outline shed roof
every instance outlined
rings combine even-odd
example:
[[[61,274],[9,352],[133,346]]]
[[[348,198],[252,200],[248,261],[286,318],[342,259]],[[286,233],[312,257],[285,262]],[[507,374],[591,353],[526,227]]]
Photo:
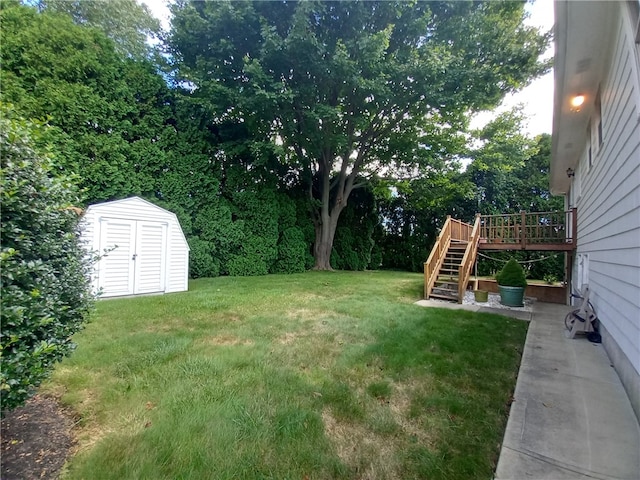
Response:
[[[175,213],[172,212],[149,201],[137,196],[133,196],[123,199],[103,202],[90,205],[86,210],[85,215],[95,210],[99,211],[101,208],[125,207],[129,204],[136,203],[141,204],[148,208],[151,207],[172,218],[178,226],[180,235],[189,250],[189,246],[179,221]],[[124,218],[135,219],[136,215],[132,215],[129,209],[126,214],[121,217]]]

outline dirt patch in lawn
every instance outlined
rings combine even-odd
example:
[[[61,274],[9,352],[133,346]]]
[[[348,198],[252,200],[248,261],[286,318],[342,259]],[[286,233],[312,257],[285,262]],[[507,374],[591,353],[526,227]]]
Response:
[[[56,400],[45,396],[36,395],[23,406],[8,413],[1,423],[2,434],[1,449],[1,475],[3,480],[34,479],[57,479],[60,472],[73,446],[73,438],[71,432],[74,425],[74,419],[69,412],[61,408]]]
[[[279,343],[280,343],[284,345],[288,345],[292,343],[298,338],[304,335],[303,333],[286,332],[285,334],[278,339]]]
[[[298,308],[300,309],[295,309],[287,311],[286,315],[290,319],[302,321],[312,320],[316,319],[321,315],[317,310],[302,308]]]
[[[416,385],[398,384],[397,382],[394,386],[394,392],[388,400],[388,404],[391,414],[394,419],[401,427],[405,434],[417,440],[423,446],[430,448],[434,448],[437,443],[437,430],[430,428],[426,428],[422,421],[424,419],[419,417],[410,418],[409,414],[411,406],[411,398]]]
[[[353,471],[353,478],[370,480],[381,479],[399,479],[397,459],[394,446],[388,438],[376,434],[360,424],[344,421],[333,416],[329,410],[325,409],[322,413],[325,433],[335,446],[337,454],[343,463]]]
[[[253,345],[253,341],[248,339],[242,339],[233,335],[226,335],[222,335],[214,336],[203,339],[203,343],[210,345],[225,346],[230,346],[241,345],[248,346]]]

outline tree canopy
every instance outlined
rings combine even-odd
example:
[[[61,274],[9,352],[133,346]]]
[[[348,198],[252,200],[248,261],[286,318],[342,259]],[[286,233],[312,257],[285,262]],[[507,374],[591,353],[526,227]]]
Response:
[[[469,112],[495,107],[505,94],[520,87],[547,68],[537,60],[546,47],[548,38],[537,30],[523,25],[523,2],[212,2],[182,1],[174,4],[170,44],[179,78],[193,87],[193,94],[211,113],[212,123],[228,121],[246,124],[253,153],[265,162],[275,160],[287,167],[291,178],[306,190],[315,230],[315,268],[328,270],[337,221],[354,189],[364,184],[361,179],[387,168],[409,168],[446,154],[437,148],[444,133],[464,127]]]
[[[102,31],[115,42],[116,48],[120,53],[137,58],[143,58],[149,55],[151,51],[149,41],[158,40],[161,29],[159,20],[152,15],[147,6],[134,0],[36,0],[39,9],[68,15],[76,24],[94,27]]]
[[[191,245],[191,276],[301,271],[306,268],[420,268],[447,213],[468,220],[478,210],[488,213],[506,209],[545,209],[554,205],[546,188],[548,150],[523,136],[513,113],[478,132],[479,146],[473,148],[465,130],[470,111],[494,106],[505,93],[518,88],[547,67],[536,59],[548,37],[522,25],[522,3],[440,2],[177,2],[167,50],[174,72],[170,78],[153,57],[135,55],[118,40],[119,31],[130,32],[132,41],[145,31],[144,13],[113,21],[118,28],[110,30],[106,14],[83,2],[41,1],[36,8],[5,1],[0,7],[2,45],[1,98],[24,117],[47,120],[46,141],[56,153],[58,172],[77,175],[85,204],[139,195],[176,212]],[[462,158],[473,159],[466,172],[462,170]]]

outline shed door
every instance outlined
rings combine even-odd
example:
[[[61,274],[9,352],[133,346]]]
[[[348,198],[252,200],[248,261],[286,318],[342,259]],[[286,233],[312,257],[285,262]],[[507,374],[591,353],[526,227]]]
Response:
[[[148,293],[163,292],[165,288],[165,275],[167,227],[166,223],[142,221],[113,219],[100,219],[100,252],[108,251],[101,259],[98,274],[98,286],[102,291],[102,297]]]
[[[134,277],[134,294],[144,293],[163,292],[165,289],[165,273],[166,231],[167,224],[151,222],[144,222],[138,221],[136,227],[136,241]]]

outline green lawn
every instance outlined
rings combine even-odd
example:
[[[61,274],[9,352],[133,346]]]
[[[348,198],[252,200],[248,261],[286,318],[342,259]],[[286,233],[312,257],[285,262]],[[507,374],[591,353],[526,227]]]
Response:
[[[302,274],[256,277],[203,279],[191,282],[189,293],[100,301],[92,322],[77,336],[78,350],[60,365],[43,389],[56,396],[78,413],[78,451],[65,470],[65,478],[172,479],[325,479],[329,478],[408,479],[491,479],[504,430],[510,397],[514,387],[527,324],[495,315],[419,307],[412,303],[421,297],[423,275],[397,272],[310,272]]]

